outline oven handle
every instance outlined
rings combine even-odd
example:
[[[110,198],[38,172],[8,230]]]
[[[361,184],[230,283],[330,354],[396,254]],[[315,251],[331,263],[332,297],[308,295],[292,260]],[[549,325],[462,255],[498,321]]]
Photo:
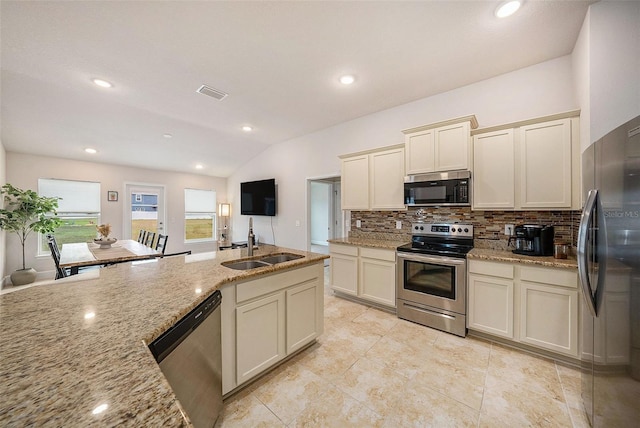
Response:
[[[460,259],[441,256],[418,255],[408,254],[409,253],[396,252],[397,258],[402,259],[419,262],[424,262],[456,267],[465,265],[467,259]]]

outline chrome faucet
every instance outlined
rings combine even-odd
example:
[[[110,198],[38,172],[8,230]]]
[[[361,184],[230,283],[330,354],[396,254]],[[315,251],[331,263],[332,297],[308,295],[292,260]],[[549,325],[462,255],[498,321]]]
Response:
[[[253,230],[253,224],[252,217],[250,217],[249,220],[249,229],[247,243],[248,252],[248,256],[253,256],[253,249],[255,240],[255,236]]]

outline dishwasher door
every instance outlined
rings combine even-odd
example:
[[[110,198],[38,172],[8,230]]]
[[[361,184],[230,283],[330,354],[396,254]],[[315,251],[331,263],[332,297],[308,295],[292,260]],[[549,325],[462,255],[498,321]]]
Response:
[[[221,338],[220,291],[216,292],[151,344],[150,348],[179,401],[195,428],[210,428],[214,426],[222,408]]]

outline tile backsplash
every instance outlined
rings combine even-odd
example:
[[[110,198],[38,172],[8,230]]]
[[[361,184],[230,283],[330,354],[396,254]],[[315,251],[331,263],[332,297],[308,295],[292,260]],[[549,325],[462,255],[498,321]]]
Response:
[[[577,211],[473,211],[469,208],[437,208],[423,207],[426,217],[425,222],[432,223],[451,223],[455,222],[472,224],[474,228],[475,247],[502,250],[508,250],[508,238],[504,233],[505,224],[530,224],[553,225],[555,230],[555,239],[570,242],[575,248],[577,240],[577,234],[581,212]],[[355,237],[385,239],[409,242],[411,234],[411,223],[416,221],[416,212],[418,208],[411,208],[406,211],[352,211],[350,237]],[[396,229],[396,221],[402,221],[402,229]],[[356,227],[356,220],[361,220],[361,228]]]

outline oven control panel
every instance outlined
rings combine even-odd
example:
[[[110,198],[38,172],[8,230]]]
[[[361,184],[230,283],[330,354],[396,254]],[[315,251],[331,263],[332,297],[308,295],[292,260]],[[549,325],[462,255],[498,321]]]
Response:
[[[456,237],[473,238],[473,226],[468,224],[439,224],[417,223],[412,223],[412,234],[415,235],[435,236]]]

